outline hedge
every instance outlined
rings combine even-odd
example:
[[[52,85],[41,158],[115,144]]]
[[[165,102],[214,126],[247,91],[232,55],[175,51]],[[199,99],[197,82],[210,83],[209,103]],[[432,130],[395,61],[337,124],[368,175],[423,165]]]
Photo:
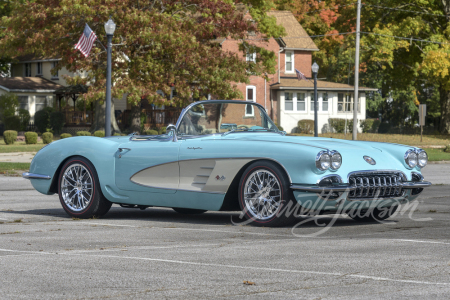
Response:
[[[45,108],[35,113],[34,119],[35,125],[38,129],[39,132],[46,132],[49,127],[50,129],[50,115],[53,111],[53,108],[49,107],[45,107]]]
[[[20,131],[21,127],[21,125],[20,118],[17,116],[8,116],[4,118],[4,123],[6,131],[7,130]]]
[[[149,130],[145,130],[144,133],[146,135],[158,135],[158,131],[150,129]]]
[[[450,144],[448,145],[444,148],[444,152],[450,153]]]
[[[43,143],[46,144],[48,144],[52,142],[53,140],[53,134],[50,132],[46,132],[42,134]]]
[[[72,135],[68,133],[64,133],[60,135],[60,139],[62,139],[72,137]]]
[[[374,133],[378,132],[378,129],[381,122],[377,119],[365,119],[367,120],[362,120],[360,121],[363,134],[364,133]]]
[[[284,131],[283,127],[279,125],[276,123],[275,124],[280,131]]]
[[[345,119],[335,118],[329,118],[329,123],[330,127],[332,127],[335,131],[335,132],[339,133],[343,133],[345,128]]]
[[[314,120],[302,120],[298,121],[298,129],[300,133],[303,133],[310,134],[314,132]]]
[[[98,130],[100,131],[95,131],[93,135],[97,137],[105,137],[105,131]]]
[[[88,131],[79,131],[75,134],[78,136],[91,136],[91,133]]]
[[[17,131],[11,130],[7,130],[3,133],[5,144],[10,145],[10,144],[14,144],[17,138]]]
[[[51,114],[50,112],[49,122],[50,126],[55,133],[59,134],[61,131],[65,123],[65,117],[64,113],[60,112],[52,112]]]
[[[37,144],[38,134],[35,132],[26,132],[24,133],[25,137],[25,140],[26,144]]]

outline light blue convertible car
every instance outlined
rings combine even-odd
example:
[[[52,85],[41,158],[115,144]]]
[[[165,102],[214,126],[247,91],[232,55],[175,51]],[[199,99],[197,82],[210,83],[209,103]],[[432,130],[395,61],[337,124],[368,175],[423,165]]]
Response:
[[[242,211],[241,216],[255,225],[280,226],[293,222],[298,214],[318,214],[347,213],[353,218],[359,220],[381,220],[390,217],[399,204],[415,199],[430,183],[423,180],[421,170],[428,162],[426,151],[413,147],[393,144],[306,137],[288,136],[277,128],[260,105],[246,101],[209,100],[192,103],[183,110],[176,125],[168,125],[167,134],[157,136],[135,135],[103,138],[93,137],[75,137],[53,142],[40,150],[31,163],[30,171],[22,176],[29,179],[36,190],[47,195],[58,193],[63,208],[71,217],[86,218],[105,215],[113,204],[142,209],[153,206],[172,208],[179,213],[201,213],[207,211]]]

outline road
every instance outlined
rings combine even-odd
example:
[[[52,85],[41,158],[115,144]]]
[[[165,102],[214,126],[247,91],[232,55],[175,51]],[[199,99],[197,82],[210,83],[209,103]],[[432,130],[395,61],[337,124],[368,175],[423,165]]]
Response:
[[[232,225],[231,218],[237,219],[238,213],[211,212],[195,216],[180,215],[170,209],[150,208],[145,211],[115,207],[102,219],[79,220],[68,217],[61,208],[58,197],[41,195],[32,189],[28,181],[13,177],[0,177],[0,299],[7,299],[198,299],[280,299],[387,299],[420,298],[447,299],[450,292],[450,223],[449,185],[436,185],[425,191],[415,207],[410,207],[386,223],[362,224],[340,215],[335,221],[329,216],[319,219],[318,224],[336,223],[326,229],[312,221],[295,228],[265,228]]]

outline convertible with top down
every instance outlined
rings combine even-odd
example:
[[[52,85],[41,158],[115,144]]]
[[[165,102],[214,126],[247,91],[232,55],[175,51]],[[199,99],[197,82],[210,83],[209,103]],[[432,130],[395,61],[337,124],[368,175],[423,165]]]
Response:
[[[167,134],[116,136],[102,138],[81,136],[55,141],[41,149],[32,160],[29,172],[23,173],[23,177],[29,179],[36,190],[47,195],[57,193],[63,208],[70,216],[80,218],[100,217],[108,212],[112,204],[143,209],[154,206],[173,208],[176,212],[196,214],[208,211],[241,211],[242,215],[249,223],[268,226],[282,226],[294,222],[297,214],[291,212],[295,209],[302,214],[345,213],[358,220],[382,220],[390,217],[400,204],[413,200],[431,183],[425,182],[420,170],[426,166],[428,158],[424,150],[404,145],[301,136],[288,136],[273,123],[262,106],[254,102],[230,100],[210,100],[195,102],[183,109],[176,124],[167,126]]]

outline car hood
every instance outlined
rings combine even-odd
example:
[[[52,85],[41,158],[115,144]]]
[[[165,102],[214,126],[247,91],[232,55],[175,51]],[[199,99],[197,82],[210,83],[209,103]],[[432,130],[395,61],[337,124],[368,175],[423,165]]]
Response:
[[[230,134],[222,137],[222,139],[256,141],[274,142],[296,144],[310,147],[319,148],[322,150],[336,150],[340,151],[353,150],[361,150],[378,152],[378,153],[383,151],[382,147],[380,147],[383,143],[359,141],[344,140],[329,138],[320,138],[297,136],[283,136],[278,134],[270,133],[238,133],[234,134]]]

